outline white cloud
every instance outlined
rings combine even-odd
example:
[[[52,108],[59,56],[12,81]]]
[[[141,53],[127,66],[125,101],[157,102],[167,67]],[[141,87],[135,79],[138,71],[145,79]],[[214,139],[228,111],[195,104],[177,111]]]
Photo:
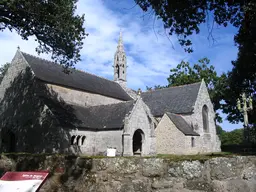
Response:
[[[123,11],[121,3],[118,11],[115,12],[109,9],[107,5],[104,1],[98,0],[92,1],[88,0],[86,1],[80,1],[78,7],[78,13],[84,13],[86,18],[85,26],[89,36],[85,41],[84,48],[82,52],[83,60],[78,66],[80,69],[84,69],[90,72],[108,76],[113,75],[113,57],[116,50],[117,42],[120,29],[122,29],[125,48],[128,60],[128,85],[134,89],[141,88],[145,88],[146,84],[152,86],[161,82],[166,81],[170,68],[175,66],[180,61],[182,57],[180,53],[172,49],[172,45],[165,34],[160,22],[156,22],[153,28],[153,20],[147,24],[141,17],[143,14],[138,7],[121,14],[119,11]],[[154,30],[159,31],[163,34],[155,34]],[[175,44],[174,37],[170,40]]]

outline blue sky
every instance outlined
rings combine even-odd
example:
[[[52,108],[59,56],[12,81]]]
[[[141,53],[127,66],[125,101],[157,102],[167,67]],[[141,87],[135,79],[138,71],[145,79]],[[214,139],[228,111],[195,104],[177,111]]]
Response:
[[[194,52],[190,54],[184,52],[178,43],[177,36],[168,36],[168,31],[164,30],[162,22],[156,19],[152,13],[143,13],[138,6],[135,6],[134,0],[127,0],[123,1],[115,0],[79,0],[77,7],[77,14],[85,14],[85,27],[89,35],[84,42],[84,47],[82,51],[82,61],[77,64],[76,68],[113,80],[113,59],[117,44],[120,28],[123,33],[123,37],[128,63],[128,74],[127,78],[129,87],[136,90],[139,88],[144,89],[148,86],[161,85],[166,85],[170,69],[174,67],[183,60],[195,63],[199,58],[207,57],[211,60],[211,64],[214,65],[218,73],[226,72],[232,68],[231,61],[235,59],[237,54],[237,49],[234,45],[233,37],[237,30],[232,27],[223,28],[214,25],[212,34],[215,41],[208,37],[209,33],[207,28],[211,28],[212,20],[209,25],[205,24],[201,26],[201,34],[192,36]],[[15,33],[6,30],[0,33],[0,51],[1,65],[12,60],[18,45],[25,52],[36,55],[35,49],[37,45],[32,36],[28,41],[24,41]],[[220,125],[226,130],[231,130],[237,128],[241,128],[242,124],[233,125],[225,121]],[[51,57],[43,54],[39,56],[48,59]]]

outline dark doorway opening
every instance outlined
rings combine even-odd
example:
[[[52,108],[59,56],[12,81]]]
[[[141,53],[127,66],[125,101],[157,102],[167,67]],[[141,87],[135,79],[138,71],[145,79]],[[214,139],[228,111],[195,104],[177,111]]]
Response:
[[[2,138],[2,143],[4,150],[4,151],[9,152],[15,152],[16,150],[16,138],[15,134],[11,131],[7,130],[9,131],[5,131],[7,132],[3,133]]]
[[[9,132],[9,136],[10,142],[9,151],[11,152],[15,152],[16,148],[16,138],[14,133],[13,132]]]
[[[141,130],[137,130],[134,132],[133,139],[133,154],[136,155],[140,155],[142,154],[142,150],[143,136],[143,132]]]

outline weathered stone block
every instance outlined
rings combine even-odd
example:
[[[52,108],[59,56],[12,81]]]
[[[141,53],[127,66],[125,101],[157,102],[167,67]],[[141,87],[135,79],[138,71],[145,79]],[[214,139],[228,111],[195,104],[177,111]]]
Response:
[[[217,180],[222,180],[230,178],[240,178],[240,173],[242,172],[245,163],[242,158],[215,158],[210,160],[209,159],[210,171],[210,175],[212,179]]]
[[[251,179],[256,180],[256,167],[249,167],[245,169],[244,169],[242,173],[241,178],[245,180],[253,180]]]
[[[163,159],[155,158],[151,158],[147,159],[143,159],[142,164],[142,172],[143,176],[154,177],[158,177],[162,176],[167,173],[166,172],[167,167]]]
[[[110,158],[112,159],[106,158],[108,159],[103,159],[101,160],[105,162],[107,168],[107,172],[111,173],[126,174],[131,174],[135,173],[140,170],[141,164],[139,159],[131,158],[133,159],[127,158]]]
[[[235,180],[219,181],[213,181],[213,190],[219,192],[224,192],[228,191],[233,192],[254,192],[252,191],[251,191],[246,181],[239,179],[233,179]]]
[[[213,187],[212,187],[211,183],[209,183],[202,181],[194,181],[188,180],[184,185],[184,187],[190,190],[199,190],[204,191],[211,192],[213,191]]]
[[[152,188],[155,189],[171,188],[183,188],[183,182],[184,180],[180,178],[169,178],[167,179],[159,179],[155,180],[152,184]]]
[[[189,179],[193,179],[201,177],[203,172],[204,166],[198,161],[183,161],[185,162],[177,163],[172,163],[169,167],[169,171],[168,169],[169,176],[174,177],[179,177]]]

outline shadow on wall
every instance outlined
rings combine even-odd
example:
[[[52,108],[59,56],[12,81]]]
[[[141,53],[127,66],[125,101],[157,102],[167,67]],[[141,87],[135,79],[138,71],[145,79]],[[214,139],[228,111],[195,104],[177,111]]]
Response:
[[[58,94],[52,90],[49,90],[45,84],[34,77],[29,67],[25,71],[15,78],[10,87],[6,91],[3,99],[0,104],[1,110],[0,118],[1,134],[1,152],[11,152],[54,153],[54,152],[61,153],[80,153],[79,147],[73,146],[73,150],[70,149],[71,136],[69,133],[70,129],[74,129],[76,125],[80,123],[79,121],[73,113],[73,108],[65,103],[63,100],[58,98]]]

